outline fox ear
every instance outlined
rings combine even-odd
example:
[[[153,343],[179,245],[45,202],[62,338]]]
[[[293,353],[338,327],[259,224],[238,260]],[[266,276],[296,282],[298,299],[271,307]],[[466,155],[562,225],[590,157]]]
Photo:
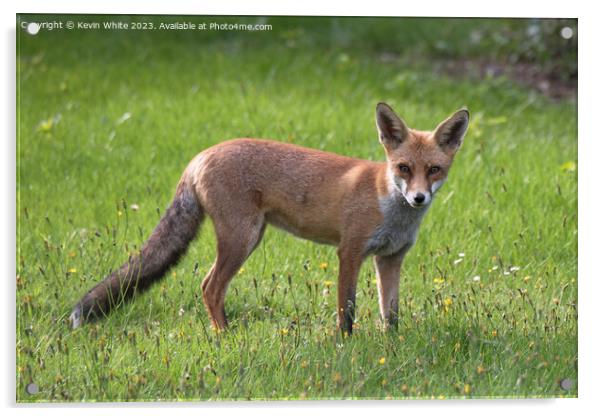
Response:
[[[458,150],[462,143],[469,124],[469,112],[465,109],[461,109],[456,112],[437,127],[434,134],[435,139],[439,145],[444,151],[454,153]]]
[[[398,147],[408,136],[408,129],[402,119],[397,116],[392,108],[383,102],[377,104],[376,111],[376,123],[380,140],[387,150],[392,150]]]

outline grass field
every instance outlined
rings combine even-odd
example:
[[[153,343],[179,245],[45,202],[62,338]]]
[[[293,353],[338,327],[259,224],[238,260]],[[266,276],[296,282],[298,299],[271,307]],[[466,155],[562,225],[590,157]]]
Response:
[[[19,402],[55,401],[208,400],[254,399],[544,397],[577,395],[577,176],[576,103],[571,99],[552,102],[503,78],[476,80],[440,77],[429,71],[428,49],[399,50],[405,35],[415,44],[423,33],[443,37],[452,45],[463,41],[467,25],[411,20],[395,33],[395,20],[357,22],[285,18],[269,20],[274,26],[271,32],[57,31],[18,35],[18,198],[16,394]],[[270,138],[372,160],[383,160],[374,125],[374,107],[379,100],[389,102],[413,128],[429,129],[464,104],[472,111],[471,127],[446,185],[439,193],[403,266],[400,299],[401,320],[397,333],[379,329],[375,275],[370,261],[363,266],[358,287],[356,329],[352,337],[343,340],[335,328],[337,262],[335,248],[302,241],[272,228],[231,285],[225,305],[233,326],[225,333],[212,332],[201,299],[200,284],[215,255],[213,228],[208,220],[186,256],[156,287],[113,313],[109,318],[71,331],[65,318],[81,295],[142,245],[170,201],[182,170],[196,153],[226,139],[245,136]],[[562,378],[576,382],[567,392],[558,386]],[[38,394],[25,393],[29,382],[38,385]],[[494,32],[497,22],[481,22]],[[413,57],[411,65],[401,57],[407,52]],[[354,42],[356,30],[364,43]]]

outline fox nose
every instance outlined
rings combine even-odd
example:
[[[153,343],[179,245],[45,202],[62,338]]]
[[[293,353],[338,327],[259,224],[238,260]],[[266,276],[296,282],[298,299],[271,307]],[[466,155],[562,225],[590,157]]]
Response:
[[[418,204],[422,204],[425,200],[426,199],[425,195],[421,193],[417,193],[414,197],[414,202]]]

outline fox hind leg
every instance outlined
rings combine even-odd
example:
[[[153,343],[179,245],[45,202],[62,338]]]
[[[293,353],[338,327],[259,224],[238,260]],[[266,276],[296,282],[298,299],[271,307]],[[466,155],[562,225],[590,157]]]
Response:
[[[259,243],[265,230],[266,224],[263,214],[257,214],[242,221],[238,220],[236,225],[227,225],[214,220],[217,243],[217,254],[214,264],[202,283],[203,300],[214,328],[221,330],[226,328],[228,324],[224,308],[226,292],[229,284],[234,276]]]

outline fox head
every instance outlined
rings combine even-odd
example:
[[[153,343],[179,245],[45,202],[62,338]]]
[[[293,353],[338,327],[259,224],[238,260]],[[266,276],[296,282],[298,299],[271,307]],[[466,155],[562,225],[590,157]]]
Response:
[[[380,140],[385,149],[388,167],[388,178],[392,186],[401,193],[409,204],[416,208],[428,205],[431,201],[434,194],[443,184],[450,168],[455,154],[460,147],[468,127],[469,117],[468,111],[464,109],[459,110],[438,125],[434,131],[430,132],[410,129],[391,107],[384,103],[378,103],[376,110],[376,122]]]

